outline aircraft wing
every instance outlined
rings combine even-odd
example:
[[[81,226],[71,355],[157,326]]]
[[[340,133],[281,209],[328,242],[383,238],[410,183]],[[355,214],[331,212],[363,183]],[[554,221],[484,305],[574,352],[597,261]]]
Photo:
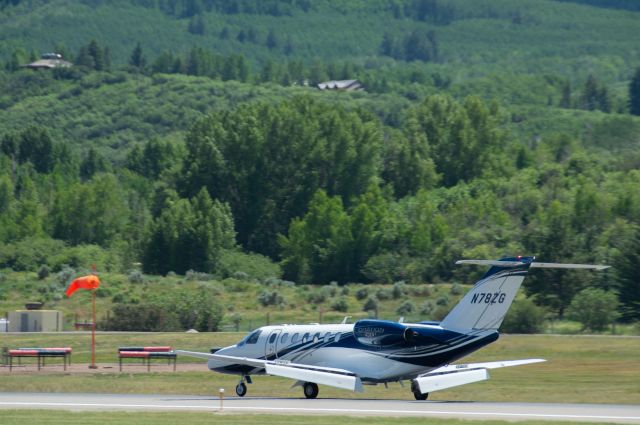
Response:
[[[279,376],[306,382],[311,382],[359,392],[363,391],[361,379],[349,370],[300,364],[283,361],[273,361],[251,358],[230,356],[207,353],[178,350],[175,350],[176,354],[215,360],[231,364],[238,364],[247,365],[258,368],[264,368],[267,374],[275,376]]]
[[[423,394],[489,379],[489,375],[488,370],[491,369],[543,362],[547,360],[541,359],[524,359],[520,360],[502,361],[466,364],[450,365],[444,366],[422,375],[415,379],[419,386],[420,390]]]

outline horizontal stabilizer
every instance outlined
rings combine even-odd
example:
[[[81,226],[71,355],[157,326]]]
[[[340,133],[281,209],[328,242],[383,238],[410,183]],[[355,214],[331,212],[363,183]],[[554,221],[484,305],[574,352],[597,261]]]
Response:
[[[582,264],[554,263],[530,262],[530,268],[546,268],[569,269],[584,269],[603,270],[608,268],[611,266],[604,265]],[[460,260],[456,261],[456,265],[461,265],[470,264],[477,265],[496,266],[506,268],[522,266],[528,263],[517,261],[484,260],[471,259],[469,260]]]
[[[461,265],[467,264],[478,265],[483,265],[505,267],[515,267],[523,265],[525,263],[518,261],[511,261],[489,260],[484,260],[470,259],[468,260],[459,260],[454,264]]]
[[[361,379],[356,376],[334,373],[317,370],[305,369],[283,365],[266,363],[266,374],[294,379],[301,381],[331,386],[358,392],[363,392]]]
[[[439,368],[426,375],[437,373],[453,371],[458,370],[464,370],[481,368],[492,369],[507,367],[517,366],[536,363],[545,362],[545,359],[524,359],[518,360],[501,361],[478,363],[449,365]]]
[[[529,266],[532,268],[546,268],[569,269],[584,269],[603,270],[611,267],[607,265],[578,264],[572,264],[552,263],[548,263],[534,262]]]
[[[466,370],[449,372],[433,375],[428,375],[416,378],[415,380],[418,384],[421,393],[424,394],[446,389],[458,386],[481,381],[489,379],[489,374],[487,369],[483,368]]]

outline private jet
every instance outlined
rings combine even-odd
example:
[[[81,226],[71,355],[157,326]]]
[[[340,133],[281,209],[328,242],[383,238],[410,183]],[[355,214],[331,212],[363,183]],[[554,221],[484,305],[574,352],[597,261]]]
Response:
[[[364,318],[353,323],[291,325],[265,326],[251,332],[235,345],[219,349],[212,349],[210,353],[176,350],[178,354],[208,359],[208,368],[216,372],[239,375],[240,379],[236,387],[236,395],[245,396],[253,375],[273,375],[295,380],[294,386],[301,386],[305,397],[311,399],[318,397],[319,384],[362,393],[364,385],[410,382],[411,390],[416,400],[426,400],[429,393],[457,386],[489,379],[488,370],[498,368],[541,362],[545,359],[527,359],[465,364],[452,363],[497,340],[499,336],[498,330],[530,268],[590,269],[601,270],[609,267],[601,265],[545,263],[535,262],[535,257],[512,257],[498,260],[460,260],[455,264],[471,264],[491,267],[441,322],[423,321],[416,324]]]

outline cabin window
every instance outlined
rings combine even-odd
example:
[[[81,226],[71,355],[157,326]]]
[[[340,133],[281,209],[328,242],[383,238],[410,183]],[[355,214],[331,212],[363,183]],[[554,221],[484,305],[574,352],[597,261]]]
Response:
[[[341,334],[339,332],[337,333],[336,334],[334,340],[336,342],[338,342],[340,339]]]
[[[260,330],[256,330],[248,337],[246,343],[249,344],[256,344],[262,331]]]
[[[317,342],[319,340],[320,334],[321,333],[316,333],[313,337],[313,342]]]
[[[296,343],[298,341],[299,335],[300,334],[297,333],[293,334],[291,341],[292,344]]]
[[[331,337],[331,333],[329,332],[327,332],[324,336],[324,340],[325,342],[329,342],[329,341]]]
[[[274,343],[277,337],[277,333],[273,333],[270,337],[269,339],[269,343],[271,344]]]
[[[304,343],[308,341],[310,333],[309,335],[309,333],[305,333],[302,338],[302,342]]]
[[[285,344],[287,342],[288,338],[288,333],[284,333],[281,338],[280,344]]]

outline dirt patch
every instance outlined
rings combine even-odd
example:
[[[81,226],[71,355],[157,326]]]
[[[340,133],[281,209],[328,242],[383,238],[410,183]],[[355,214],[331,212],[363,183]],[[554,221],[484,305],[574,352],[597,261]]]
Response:
[[[124,363],[121,372],[118,363],[96,363],[97,369],[90,369],[88,363],[84,363],[67,365],[66,371],[61,363],[55,363],[47,364],[39,370],[34,358],[34,363],[24,362],[20,365],[14,365],[10,372],[9,366],[0,365],[0,375],[5,374],[106,374],[133,373],[145,373],[148,371],[147,366],[140,363],[134,363],[128,362]],[[176,372],[208,371],[205,363],[186,363],[182,364],[178,363],[176,367]],[[157,373],[174,373],[173,369],[173,365],[169,365],[164,362],[159,361],[151,363],[150,372]]]

